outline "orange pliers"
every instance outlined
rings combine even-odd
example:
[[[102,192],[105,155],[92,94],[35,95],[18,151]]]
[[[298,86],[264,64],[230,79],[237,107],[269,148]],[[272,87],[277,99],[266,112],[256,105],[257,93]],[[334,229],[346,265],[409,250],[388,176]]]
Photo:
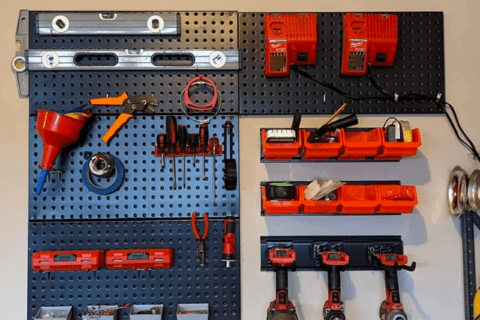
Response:
[[[133,113],[136,111],[144,111],[148,113],[154,113],[155,111],[154,107],[159,105],[158,99],[154,98],[153,96],[141,95],[137,95],[129,97],[127,93],[125,92],[119,96],[115,97],[95,98],[90,100],[90,104],[93,106],[123,106],[123,111],[117,118],[110,128],[102,138],[103,141],[107,143],[125,123],[127,123],[129,119],[133,118]]]
[[[203,214],[204,222],[204,229],[203,234],[201,237],[200,235],[197,228],[196,219],[197,214],[198,213],[194,212],[192,213],[191,224],[193,233],[198,242],[198,250],[200,257],[200,266],[205,266],[205,260],[206,250],[205,241],[208,236],[209,230],[209,225],[208,214],[206,213]]]

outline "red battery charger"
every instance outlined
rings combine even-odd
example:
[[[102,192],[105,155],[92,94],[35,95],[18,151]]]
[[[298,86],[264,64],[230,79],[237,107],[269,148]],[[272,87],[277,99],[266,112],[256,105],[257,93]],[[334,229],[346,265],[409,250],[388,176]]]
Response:
[[[317,44],[318,40],[317,31],[317,15],[313,13],[290,13],[288,14],[266,14],[264,18],[265,38],[265,75],[268,77],[282,77],[290,75],[290,65],[311,65],[316,64],[317,56]]]
[[[343,75],[352,76],[363,76],[367,74],[367,66],[393,66],[397,49],[398,41],[398,17],[394,14],[377,14],[355,13],[346,13],[343,18],[343,54],[342,67],[341,71]]]

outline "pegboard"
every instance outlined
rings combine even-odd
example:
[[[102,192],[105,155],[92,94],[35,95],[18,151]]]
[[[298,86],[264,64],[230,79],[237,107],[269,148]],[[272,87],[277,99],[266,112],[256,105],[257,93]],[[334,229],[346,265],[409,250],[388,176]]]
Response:
[[[35,130],[36,117],[30,117],[29,162],[29,219],[36,220],[158,218],[189,218],[191,211],[208,212],[211,217],[239,216],[239,185],[233,192],[224,189],[223,174],[224,165],[223,155],[217,155],[215,164],[216,192],[216,206],[212,200],[212,182],[213,156],[205,157],[206,180],[202,180],[202,170],[203,158],[197,155],[194,169],[192,156],[185,156],[187,185],[183,188],[182,157],[176,157],[177,190],[173,190],[172,158],[165,158],[165,166],[162,170],[160,158],[153,156],[157,133],[165,132],[165,116],[138,116],[130,120],[112,139],[108,145],[100,140],[117,116],[93,116],[84,129],[84,133],[78,142],[64,150],[57,160],[54,169],[64,169],[60,182],[55,174],[51,174],[51,180],[47,181],[41,195],[36,195],[35,189],[40,171],[38,164],[40,163],[43,145]],[[82,167],[86,160],[84,156],[86,152],[108,152],[117,157],[122,163],[125,169],[125,180],[117,191],[109,195],[103,196],[90,192],[82,182]],[[217,136],[223,145],[223,126],[227,119],[232,121],[234,141],[233,155],[237,163],[237,173],[239,164],[238,133],[238,116],[218,116],[209,123],[209,137]],[[199,124],[182,116],[177,116],[177,125],[185,124],[189,133],[199,131]]]
[[[160,50],[177,49],[238,49],[238,32],[237,28],[238,12],[180,12],[180,26],[181,34],[176,36],[169,36],[152,34],[148,35],[132,35],[126,36],[96,35],[82,36],[60,35],[51,36],[49,35],[41,35],[36,32],[37,25],[37,14],[40,12],[32,11],[30,14],[30,19],[29,40],[31,49],[156,49]],[[141,13],[159,13],[151,11]],[[140,13],[132,11],[128,14]],[[61,13],[57,11],[53,13]]]
[[[227,320],[240,319],[240,258],[239,241],[235,242],[237,261],[233,263],[231,268],[225,268],[225,262],[221,261],[222,253],[223,219],[210,220],[210,231],[206,243],[207,250],[206,257],[207,267],[200,267],[197,251],[197,243],[191,229],[190,222],[186,220],[152,221],[40,222],[29,223],[28,317],[31,320],[41,306],[73,305],[74,311],[72,319],[81,320],[81,314],[87,305],[107,304],[111,305],[136,304],[164,304],[163,320],[175,320],[177,303],[208,303],[210,312],[209,319],[216,320]],[[35,273],[31,268],[31,257],[35,251],[57,250],[131,249],[134,248],[173,248],[174,260],[172,268],[147,271],[119,270],[108,270],[104,268],[95,272],[85,272],[79,271],[67,272]],[[128,309],[119,311],[118,320],[128,320]],[[240,234],[237,221],[237,236]]]
[[[441,113],[442,111],[435,103],[421,101],[401,103],[368,99],[360,101],[351,101],[292,71],[289,77],[281,78],[266,78],[264,74],[264,36],[263,25],[264,13],[239,13],[239,45],[243,53],[243,69],[240,73],[240,114],[286,114],[298,111],[305,114],[324,114],[333,113],[344,101],[349,103],[343,113],[372,114],[401,113]],[[443,12],[397,12],[399,23],[399,43],[394,67],[382,68],[373,68],[374,77],[383,88],[401,95],[413,92],[433,96],[440,92],[445,98],[444,42]],[[342,35],[342,21],[343,13],[318,13],[318,37],[317,64],[313,66],[301,66],[302,69],[354,96],[379,96],[378,90],[364,77],[341,77]]]
[[[200,74],[192,71],[124,71],[60,72],[30,72],[30,113],[34,114],[35,110],[40,108],[63,112],[70,110],[80,105],[87,104],[91,98],[120,95],[124,90],[130,95],[153,95],[160,101],[155,113],[161,114],[170,113],[182,113],[180,106],[181,95],[188,81]],[[124,36],[99,35],[85,36],[59,35],[41,35],[36,32],[37,12],[30,12],[29,49],[145,49],[170,50],[193,49],[238,49],[237,12],[180,12],[180,27],[182,33],[178,36],[140,35]],[[201,74],[208,77],[215,82],[222,97],[221,113],[238,113],[238,71],[209,71]],[[201,90],[197,89],[191,98],[200,104],[212,98],[208,88]],[[92,112],[102,114],[121,113],[122,107],[95,107]]]
[[[61,112],[66,112],[81,105],[88,104],[90,99],[109,96],[118,96],[125,92],[131,96],[136,95],[152,95],[159,100],[159,106],[155,108],[155,114],[165,114],[169,113],[179,114],[183,113],[181,106],[181,96],[188,82],[195,77],[203,75],[213,80],[216,84],[221,97],[220,113],[238,113],[238,72],[234,71],[201,73],[182,71],[175,72],[167,71],[128,71],[120,72],[104,71],[86,72],[74,71],[72,72],[30,72],[30,98],[29,102],[31,115],[34,115],[36,109],[46,109]],[[192,100],[197,103],[204,103],[210,101],[212,97],[212,93],[209,87],[202,88],[198,86],[190,91]],[[123,111],[123,107],[109,106],[111,107],[100,106],[92,108],[92,112],[98,114],[117,114]]]

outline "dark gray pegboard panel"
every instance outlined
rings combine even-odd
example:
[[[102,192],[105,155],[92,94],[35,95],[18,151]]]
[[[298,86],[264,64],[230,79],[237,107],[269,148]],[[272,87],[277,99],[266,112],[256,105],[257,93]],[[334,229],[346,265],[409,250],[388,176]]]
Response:
[[[115,305],[164,303],[163,320],[176,320],[175,311],[178,303],[209,303],[209,320],[227,320],[240,319],[240,305],[239,224],[237,220],[236,262],[232,263],[232,268],[226,268],[225,263],[221,261],[222,251],[223,219],[210,220],[210,231],[207,239],[206,268],[200,267],[197,251],[197,243],[191,231],[190,222],[186,220],[154,221],[37,222],[29,223],[28,319],[32,319],[41,306],[73,305],[74,309],[73,319],[80,320],[82,312],[87,305],[104,304]],[[145,271],[121,270],[106,270],[105,268],[95,272],[66,272],[36,273],[31,268],[31,258],[33,253],[37,251],[58,250],[131,249],[133,248],[172,248],[174,253],[174,261],[172,269]],[[119,312],[118,320],[128,320],[128,310]]]
[[[213,217],[239,216],[239,187],[233,191],[225,191],[223,180],[223,155],[216,156],[216,206],[212,201],[212,179],[213,159],[210,155],[206,157],[206,180],[202,179],[202,157],[197,156],[195,169],[190,155],[185,157],[187,185],[183,189],[182,172],[182,157],[176,157],[177,190],[173,190],[173,179],[171,158],[165,158],[165,166],[162,170],[160,158],[154,157],[154,147],[157,133],[165,132],[165,116],[138,116],[128,122],[107,145],[100,139],[114,121],[117,116],[93,116],[84,129],[84,133],[77,143],[64,150],[57,160],[54,169],[62,169],[64,173],[59,182],[56,174],[51,174],[51,181],[47,181],[41,196],[34,193],[40,171],[38,165],[41,160],[43,145],[35,130],[36,117],[30,117],[29,144],[30,155],[29,164],[29,219],[35,220],[162,218],[188,218],[192,211],[207,212]],[[90,192],[83,183],[81,172],[85,161],[84,152],[108,152],[119,158],[125,169],[125,180],[117,191],[109,195],[103,196]],[[210,137],[217,135],[223,145],[224,122],[229,118],[233,124],[234,142],[233,148],[234,157],[237,161],[237,171],[239,162],[238,135],[238,116],[219,116],[208,124]],[[182,116],[177,116],[177,125],[185,123],[188,132],[198,132],[199,124]]]
[[[239,45],[243,55],[243,69],[240,73],[240,114],[276,114],[300,112],[313,114],[332,113],[344,102],[348,102],[345,113],[369,114],[390,113],[442,113],[435,103],[419,101],[404,103],[397,103],[368,99],[360,101],[347,100],[338,94],[327,89],[318,84],[291,71],[290,77],[282,78],[266,78],[264,74],[264,42],[263,21],[264,13],[239,13]],[[387,68],[373,68],[374,76],[379,84],[386,89],[401,95],[413,92],[436,96],[437,92],[445,93],[443,12],[402,12],[398,14],[399,22],[399,41],[396,58],[395,66]],[[354,96],[379,96],[378,90],[364,77],[341,77],[342,35],[342,21],[343,13],[318,13],[318,39],[317,64],[313,66],[301,67],[308,72],[316,75],[320,79],[330,83]]]
[[[64,36],[60,35],[50,36],[39,35],[36,31],[36,16],[39,11],[32,11],[30,14],[30,49],[157,49],[161,50],[176,49],[234,49],[238,48],[238,30],[237,26],[238,16],[238,12],[180,12],[180,24],[181,34],[177,36],[149,35],[139,36],[140,35],[124,36],[99,35],[91,36]],[[64,11],[58,13],[66,13]]]
[[[215,82],[222,98],[220,113],[238,113],[238,71],[200,73],[182,71],[176,72],[154,71],[150,72],[138,71],[113,72],[109,71],[83,72],[76,71],[72,72],[30,72],[30,96],[29,103],[31,115],[35,114],[36,109],[46,109],[61,112],[65,112],[81,105],[88,104],[90,99],[109,96],[117,96],[126,91],[129,95],[152,95],[159,100],[159,106],[155,108],[157,114],[173,113],[178,114],[183,113],[181,109],[181,95],[189,80],[200,75],[206,76]],[[190,91],[192,100],[198,103],[204,103],[211,100],[212,92],[208,87],[202,88],[198,86]],[[113,106],[109,107],[99,106],[91,109],[93,113],[106,114],[119,114],[124,108]]]

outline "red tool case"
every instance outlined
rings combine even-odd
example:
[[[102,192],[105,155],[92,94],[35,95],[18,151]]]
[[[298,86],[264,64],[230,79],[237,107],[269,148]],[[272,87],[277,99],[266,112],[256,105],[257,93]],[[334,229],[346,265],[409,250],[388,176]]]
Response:
[[[42,251],[34,253],[32,259],[32,267],[34,271],[39,272],[62,271],[94,271],[103,267],[104,260],[103,251],[101,250],[78,250],[72,251]]]
[[[393,184],[372,183],[372,184],[348,183],[335,191],[336,195],[336,200],[309,200],[305,199],[304,194],[307,184],[299,184],[295,186],[297,190],[297,195],[295,199],[290,201],[282,200],[277,200],[271,201],[267,198],[265,185],[261,185],[262,203],[262,214],[269,215],[311,214],[391,214],[412,213],[414,208],[418,203],[416,187],[403,185]]]
[[[133,269],[135,270],[140,269],[144,270],[151,269],[167,269],[172,267],[173,263],[173,250],[169,248],[165,249],[140,249],[118,250],[110,250],[106,252],[105,264],[107,269]]]
[[[412,130],[412,142],[389,142],[385,141],[385,131],[381,128],[360,128],[356,129],[339,129],[339,133],[337,137],[338,142],[315,143],[311,143],[307,141],[310,134],[313,129],[299,129],[297,140],[293,142],[268,142],[266,132],[269,129],[261,129],[261,156],[263,161],[290,161],[294,159],[304,161],[326,161],[333,159],[344,161],[363,161],[369,159],[381,161],[398,161],[405,157],[416,155],[417,150],[421,145],[421,137],[419,129],[416,128]]]

